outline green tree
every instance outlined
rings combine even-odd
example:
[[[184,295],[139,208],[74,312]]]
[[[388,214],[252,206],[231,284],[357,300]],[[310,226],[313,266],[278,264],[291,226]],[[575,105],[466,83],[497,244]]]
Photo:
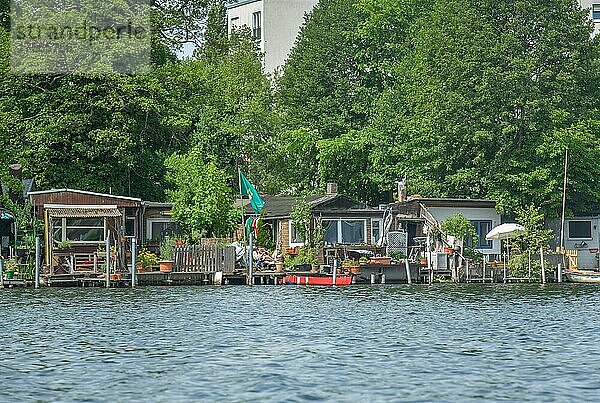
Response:
[[[209,57],[216,57],[225,55],[229,48],[227,22],[227,11],[224,0],[211,0],[207,16],[203,45],[197,49],[197,53],[201,56]]]
[[[550,180],[561,176],[556,164],[538,152],[546,137],[577,124],[597,103],[598,95],[597,42],[590,37],[590,25],[585,13],[573,2],[565,0],[505,1],[452,0],[436,3],[430,15],[417,21],[411,35],[412,48],[393,68],[394,82],[382,94],[377,107],[379,112],[373,122],[374,127],[389,139],[386,154],[397,156],[394,169],[399,174],[407,172],[413,191],[431,196],[492,197],[498,199],[504,211],[514,211],[515,203],[542,205],[545,211],[555,213],[558,209],[560,186],[547,189]],[[589,203],[594,195],[584,193],[584,197]],[[528,193],[524,198],[518,194],[524,191]]]
[[[362,128],[367,120],[372,93],[365,87],[356,56],[356,41],[352,34],[361,20],[361,15],[353,0],[322,0],[312,11],[301,31],[284,69],[282,77],[277,82],[277,95],[280,106],[288,124],[294,128],[300,127],[317,130],[323,138],[337,137],[351,129]]]
[[[462,213],[457,213],[449,217],[444,220],[441,225],[441,228],[445,235],[452,236],[460,240],[472,240],[476,242],[478,236],[473,225],[471,223]]]
[[[200,151],[194,149],[185,154],[175,154],[169,157],[165,163],[168,169],[167,178],[172,187],[168,190],[169,199],[174,203],[173,220],[177,222],[188,237],[194,239],[205,236],[218,237],[227,237],[237,225],[238,212],[233,207],[234,196],[232,190],[228,185],[231,179],[224,170],[218,168],[214,162],[208,161]]]

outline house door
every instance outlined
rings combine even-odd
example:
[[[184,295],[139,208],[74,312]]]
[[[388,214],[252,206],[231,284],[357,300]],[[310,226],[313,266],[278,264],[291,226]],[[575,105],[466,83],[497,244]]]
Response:
[[[14,245],[14,219],[13,219],[7,215],[0,212],[0,255],[6,258],[8,258],[10,254],[10,247]]]

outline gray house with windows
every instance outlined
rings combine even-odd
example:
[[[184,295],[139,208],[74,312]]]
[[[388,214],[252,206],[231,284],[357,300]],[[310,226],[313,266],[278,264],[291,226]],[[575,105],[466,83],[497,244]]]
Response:
[[[380,235],[384,211],[369,206],[337,192],[337,184],[328,184],[328,194],[310,196],[306,198],[312,209],[313,225],[319,220],[323,226],[325,247],[342,246],[375,245]],[[283,249],[299,247],[304,245],[304,240],[299,237],[294,227],[291,215],[295,205],[301,201],[303,197],[279,196],[263,196],[265,202],[262,217],[266,227],[271,233],[273,241]],[[253,214],[251,207],[247,205],[245,213],[249,216]]]
[[[590,215],[565,219],[564,232],[563,231],[565,249],[577,251],[578,267],[584,269],[599,269],[600,247],[600,215]],[[555,246],[560,246],[560,220],[556,220],[551,227],[555,233]]]
[[[425,229],[426,225],[439,227],[447,218],[459,213],[465,216],[475,228],[478,238],[474,241],[469,241],[471,247],[484,255],[488,261],[495,259],[501,252],[501,246],[499,241],[488,241],[484,238],[490,230],[502,223],[502,217],[496,212],[496,202],[492,200],[464,199],[425,198],[413,196],[404,201],[393,204],[391,210],[393,214],[392,231],[403,232],[407,234],[408,248],[417,248],[423,244],[422,240],[427,236]]]

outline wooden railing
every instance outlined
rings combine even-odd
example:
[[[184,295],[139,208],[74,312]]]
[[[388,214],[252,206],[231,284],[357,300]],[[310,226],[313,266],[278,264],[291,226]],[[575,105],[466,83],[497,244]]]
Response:
[[[184,245],[175,247],[173,272],[194,272],[207,273],[222,272],[226,274],[233,273],[235,269],[236,258],[235,247],[231,246],[224,247],[216,245]]]

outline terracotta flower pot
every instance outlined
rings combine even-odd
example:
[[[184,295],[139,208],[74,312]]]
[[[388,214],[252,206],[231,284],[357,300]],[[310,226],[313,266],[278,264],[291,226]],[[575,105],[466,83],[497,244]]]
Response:
[[[284,263],[282,262],[275,262],[276,272],[283,272],[284,270]]]
[[[317,273],[319,271],[320,265],[318,264],[312,264],[311,266],[311,270],[313,273]]]
[[[353,266],[349,267],[349,269],[352,274],[358,274],[362,271],[361,270],[360,266]]]
[[[171,273],[173,269],[172,267],[173,265],[173,261],[161,261],[159,262],[160,272],[165,273]]]

